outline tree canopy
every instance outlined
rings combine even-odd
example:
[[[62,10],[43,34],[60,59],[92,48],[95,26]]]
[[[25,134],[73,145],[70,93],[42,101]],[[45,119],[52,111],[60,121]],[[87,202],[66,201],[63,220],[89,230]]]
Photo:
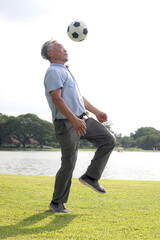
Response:
[[[43,147],[44,146],[49,146],[54,148],[58,148],[60,146],[59,145],[56,139],[54,129],[53,123],[40,119],[37,115],[28,113],[29,114],[21,115],[17,117],[0,114],[0,145],[5,145],[3,144],[10,141],[5,141],[9,139],[15,140],[14,143],[17,147],[23,146],[25,148],[27,144],[33,140],[33,139],[37,141],[39,146]],[[92,144],[84,140],[81,140],[79,144],[80,148],[93,148]]]
[[[59,146],[55,136],[54,128],[53,123],[40,119],[37,115],[28,113],[24,115],[19,115],[18,117],[10,116],[5,115],[0,113],[0,146],[4,145],[4,144],[8,145],[8,141],[5,141],[11,139],[13,143],[17,147],[21,147],[21,146],[25,148],[28,144],[35,143],[39,145],[40,147],[47,146],[54,148],[58,148]],[[134,133],[130,134],[130,136],[118,137],[116,146],[126,148],[140,148],[146,150],[150,150],[154,148],[156,149],[160,149],[160,131],[157,130],[151,127],[141,127]],[[85,140],[81,140],[79,143],[79,148],[94,148],[93,144]],[[103,124],[108,128],[111,129],[111,122]]]
[[[160,149],[160,131],[157,130],[151,127],[140,127],[134,134],[132,133],[129,138],[126,136],[122,138],[119,140],[118,145],[121,146],[125,148],[140,148],[146,150]]]
[[[40,146],[46,145],[46,146],[50,145],[52,146],[57,145],[57,144],[54,132],[53,124],[44,120],[42,120],[37,116],[33,114],[26,114],[24,115],[20,115],[17,117],[10,116],[10,117],[2,115],[0,117],[0,145],[1,143],[1,146],[5,139],[12,138],[17,140],[24,148],[29,141],[31,139],[37,140]]]

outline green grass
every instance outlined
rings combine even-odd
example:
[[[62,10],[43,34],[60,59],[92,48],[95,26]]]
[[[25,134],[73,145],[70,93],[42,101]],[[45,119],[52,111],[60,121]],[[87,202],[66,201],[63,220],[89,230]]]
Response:
[[[54,177],[29,176],[15,175],[0,175],[0,239],[14,239],[18,240],[47,239],[63,240],[72,239],[79,240],[83,239],[88,240],[106,240],[111,239],[115,240],[124,239],[124,240],[155,239],[160,240],[160,182],[140,181],[101,180],[100,182],[107,190],[107,194],[101,195],[81,184],[77,179],[73,179],[69,200],[66,206],[72,214],[55,214],[47,209],[51,199],[54,185]]]

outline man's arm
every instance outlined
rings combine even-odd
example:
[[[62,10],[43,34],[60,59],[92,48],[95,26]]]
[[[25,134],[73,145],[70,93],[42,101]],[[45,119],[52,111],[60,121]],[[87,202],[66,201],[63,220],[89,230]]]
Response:
[[[84,121],[76,117],[70,110],[68,106],[65,102],[61,96],[61,89],[57,89],[50,92],[52,99],[53,102],[56,106],[59,111],[68,119],[69,119],[76,131],[78,136],[82,135],[83,137],[86,133],[86,125]]]
[[[83,97],[84,104],[86,109],[87,110],[92,113],[97,117],[98,121],[102,123],[107,121],[108,119],[108,118],[106,114],[106,113],[103,112],[99,110],[95,107],[87,100]]]

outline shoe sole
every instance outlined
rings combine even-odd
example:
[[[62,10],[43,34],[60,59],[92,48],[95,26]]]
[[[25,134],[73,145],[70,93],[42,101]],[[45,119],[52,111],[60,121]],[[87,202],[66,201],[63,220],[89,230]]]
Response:
[[[107,192],[103,192],[99,191],[91,185],[86,182],[81,178],[79,178],[79,181],[83,184],[89,187],[93,190],[101,194],[105,194]]]

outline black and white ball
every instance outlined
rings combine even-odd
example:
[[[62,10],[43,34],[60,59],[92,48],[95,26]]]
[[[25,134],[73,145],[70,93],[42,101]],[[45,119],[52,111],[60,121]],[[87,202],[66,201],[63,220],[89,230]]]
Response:
[[[68,27],[67,32],[70,39],[77,42],[83,41],[87,36],[88,35],[88,31],[87,27],[85,23],[81,21],[73,21]]]

